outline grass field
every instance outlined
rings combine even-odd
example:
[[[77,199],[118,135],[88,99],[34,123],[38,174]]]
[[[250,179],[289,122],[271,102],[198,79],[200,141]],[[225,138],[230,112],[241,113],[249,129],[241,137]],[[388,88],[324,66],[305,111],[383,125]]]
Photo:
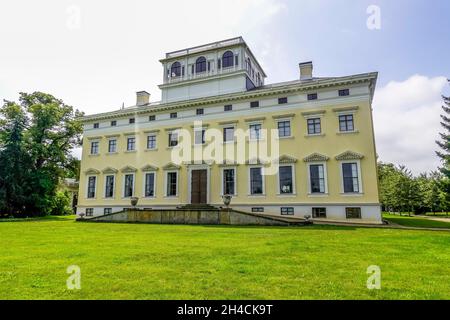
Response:
[[[450,229],[450,219],[448,222],[442,221],[437,221],[424,217],[414,217],[395,215],[383,213],[383,218],[390,221],[403,226],[411,227],[434,228],[439,228]]]
[[[78,223],[69,218],[57,218],[32,221],[0,223],[0,299],[450,299],[450,233],[445,231],[428,231],[320,226],[287,228],[279,227],[180,226],[162,225]],[[77,264],[81,269],[81,290],[70,291],[66,287],[66,267]],[[381,290],[366,289],[367,269],[370,265],[380,265],[382,273]]]

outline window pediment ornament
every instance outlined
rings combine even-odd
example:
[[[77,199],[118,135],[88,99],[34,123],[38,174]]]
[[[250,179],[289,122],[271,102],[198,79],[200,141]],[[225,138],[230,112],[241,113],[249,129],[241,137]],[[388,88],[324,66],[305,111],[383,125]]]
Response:
[[[114,168],[108,167],[102,170],[103,175],[104,174],[114,174],[118,172],[118,170]]]
[[[101,174],[100,173],[100,171],[96,169],[90,168],[86,170],[85,173],[87,175]]]
[[[158,170],[158,167],[148,164],[141,168],[141,169],[143,172],[156,171]]]
[[[131,166],[126,166],[122,168],[121,171],[123,173],[129,173],[136,172],[137,170],[137,169]]]
[[[351,151],[346,151],[336,156],[335,159],[340,161],[345,160],[358,160],[364,158],[364,155]]]
[[[252,159],[248,159],[246,162],[247,165],[265,165],[269,163],[269,161],[263,160],[259,158],[250,158]]]
[[[285,164],[291,163],[295,163],[299,160],[298,159],[289,155],[281,155],[279,158],[274,161],[274,163]]]
[[[165,170],[179,170],[181,167],[180,166],[175,164],[172,162],[171,162],[167,164],[162,168]]]
[[[323,155],[319,153],[314,153],[308,156],[303,159],[304,162],[311,162],[324,161],[328,161],[329,159],[329,157],[325,155]]]

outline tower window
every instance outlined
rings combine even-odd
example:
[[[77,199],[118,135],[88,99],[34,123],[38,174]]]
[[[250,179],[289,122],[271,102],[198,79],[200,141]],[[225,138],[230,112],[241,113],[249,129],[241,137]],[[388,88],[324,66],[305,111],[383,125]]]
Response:
[[[171,73],[171,77],[177,77],[181,76],[181,66],[180,62],[176,62],[172,64],[170,72]]]
[[[223,68],[232,67],[234,66],[234,56],[233,52],[229,51],[226,51],[223,55],[222,62]]]
[[[206,58],[204,57],[199,57],[196,61],[196,68],[195,66],[196,73],[206,72]]]

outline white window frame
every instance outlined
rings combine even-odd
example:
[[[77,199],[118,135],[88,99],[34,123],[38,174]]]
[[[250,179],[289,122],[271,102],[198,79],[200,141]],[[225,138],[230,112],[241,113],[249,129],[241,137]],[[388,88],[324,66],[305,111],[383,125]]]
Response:
[[[344,111],[338,112],[336,113],[337,117],[338,125],[338,133],[343,134],[350,133],[354,133],[358,132],[358,129],[356,127],[355,115],[357,111],[358,110],[354,110],[350,111]],[[341,131],[340,124],[340,116],[349,116],[347,115],[352,115],[353,123],[353,130],[351,131]]]
[[[310,197],[321,197],[328,196],[328,180],[327,167],[327,163],[324,161],[317,161],[313,162],[309,162],[307,165],[307,179],[308,187],[307,185],[308,195]],[[312,166],[313,165],[323,165],[324,173],[324,193],[312,193],[311,187],[310,166]]]
[[[97,197],[97,193],[98,179],[98,175],[88,175],[87,178],[86,185],[86,189],[85,198],[88,200],[95,200]],[[91,177],[95,177],[94,195],[94,197],[90,198],[88,197],[89,189],[89,178]]]
[[[156,198],[157,186],[156,182],[157,180],[157,175],[155,170],[151,170],[153,171],[145,171],[143,174],[143,186],[142,190],[143,190],[142,194],[143,198],[148,199],[152,199]],[[154,195],[152,196],[146,196],[145,191],[146,193],[146,178],[147,174],[153,174],[154,176]]]
[[[109,138],[108,141],[108,154],[114,154],[118,153],[118,139],[116,138]],[[109,149],[110,145],[110,141],[114,141],[115,139],[116,143],[116,146],[115,151],[111,152]]]
[[[295,175],[296,177],[295,169],[295,165],[293,164],[279,164],[279,167],[286,167],[290,166],[292,170],[292,182],[293,186],[292,189],[292,193],[281,193],[280,188],[280,171],[278,167],[277,180],[277,195],[283,197],[288,197],[295,196],[296,194],[296,182]]]
[[[248,137],[249,141],[253,142],[262,141],[265,139],[263,128],[263,122],[261,121],[255,121],[257,122],[252,122],[248,123]],[[251,126],[253,126],[254,125],[259,125],[261,126],[259,134],[259,138],[257,139],[253,139],[251,136]]]
[[[164,173],[164,187],[165,191],[164,192],[165,198],[178,198],[179,196],[179,188],[180,176],[179,178],[180,173],[179,170],[166,170]],[[176,195],[168,195],[168,177],[169,173],[176,173]]]
[[[341,183],[340,181],[341,189],[341,195],[346,196],[364,195],[363,194],[363,188],[362,177],[361,166],[361,162],[358,158],[354,160],[345,160],[339,161],[340,173],[340,177]],[[357,163],[358,181],[359,192],[347,193],[344,192],[344,181],[343,170],[342,165],[346,163]]]
[[[123,172],[122,185],[123,183],[122,190],[122,194],[121,198],[124,199],[130,199],[130,198],[135,196],[135,190],[136,178],[136,174],[133,172],[125,172],[124,174]],[[132,191],[132,195],[126,197],[125,194],[125,177],[128,175],[132,175],[133,177]]]
[[[236,141],[236,135],[235,137],[236,129],[236,125],[234,124],[230,124],[226,125],[223,125],[222,128],[222,143],[225,144],[234,144]],[[228,141],[225,141],[225,135],[224,133],[225,129],[233,129],[233,139]]]
[[[89,155],[91,155],[95,156],[100,154],[100,141],[96,139],[97,140],[91,140],[89,146]],[[97,153],[92,153],[92,147],[93,143],[97,143],[98,144]]]
[[[292,123],[292,118],[279,118],[281,119],[276,119],[276,129],[278,133],[278,138],[281,139],[285,139],[292,138],[293,136],[292,132],[293,128]],[[290,131],[290,135],[288,136],[280,136],[279,133],[279,127],[278,127],[280,122],[289,122]]]
[[[137,146],[138,142],[136,136],[132,135],[126,137],[126,152],[136,152],[137,150]],[[127,140],[135,138],[134,139],[134,149],[129,150],[128,148],[129,142],[129,141]]]
[[[167,148],[171,149],[174,148],[180,147],[180,136],[177,130],[172,130],[174,131],[168,131],[167,134],[167,141],[168,143]],[[174,134],[178,135],[177,136],[177,145],[173,146],[170,145],[170,136]]]
[[[237,167],[235,166],[229,166],[227,167],[222,167],[221,170],[221,196],[225,195],[224,194],[224,176],[225,178],[224,171],[227,170],[234,170],[234,194],[231,195],[236,197],[238,195],[237,190]]]
[[[116,174],[109,174],[109,173],[104,175],[104,190],[103,199],[108,200],[114,200],[116,196],[116,191],[117,181]],[[106,184],[107,180],[107,176],[112,176],[114,177],[113,192],[113,196],[111,197],[107,197],[106,194],[106,189],[107,185]]]
[[[265,182],[265,171],[263,166],[259,165],[253,165],[248,167],[248,197],[265,197],[266,193]],[[261,169],[262,181],[262,189],[263,189],[261,194],[252,194],[251,191],[251,169],[253,168],[259,168]]]
[[[305,136],[311,137],[318,136],[325,136],[323,122],[324,117],[324,113],[318,113],[316,114],[309,114],[304,116],[306,124],[305,127],[306,129]],[[308,120],[314,119],[320,118],[320,122],[321,132],[319,133],[310,134],[308,128]],[[339,123],[339,119],[338,117],[338,121]]]
[[[146,150],[157,150],[158,146],[157,138],[157,134],[153,133],[151,134],[147,134],[146,139]],[[148,145],[149,137],[155,137],[155,147],[153,148],[149,148]]]

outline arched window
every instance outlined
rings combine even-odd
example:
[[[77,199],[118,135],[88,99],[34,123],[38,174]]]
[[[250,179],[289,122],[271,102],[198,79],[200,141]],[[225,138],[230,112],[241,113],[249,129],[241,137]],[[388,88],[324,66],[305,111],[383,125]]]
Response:
[[[181,76],[181,66],[180,62],[176,62],[172,64],[171,69],[171,77],[177,77]]]
[[[222,64],[223,68],[232,67],[234,66],[234,54],[230,51],[226,51],[223,55]]]
[[[199,57],[196,61],[196,68],[195,66],[196,73],[206,72],[206,67],[207,66],[206,62],[206,58],[204,57]]]

